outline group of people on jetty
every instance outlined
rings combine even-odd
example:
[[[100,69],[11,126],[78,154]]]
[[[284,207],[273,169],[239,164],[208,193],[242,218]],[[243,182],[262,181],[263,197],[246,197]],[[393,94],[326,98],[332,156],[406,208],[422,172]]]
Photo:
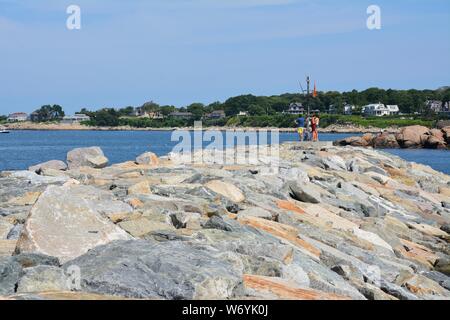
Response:
[[[306,118],[303,115],[296,119],[295,122],[298,128],[298,132],[300,141],[311,141],[315,142],[319,141],[318,130],[320,119],[319,115],[314,114],[311,116],[307,115]]]

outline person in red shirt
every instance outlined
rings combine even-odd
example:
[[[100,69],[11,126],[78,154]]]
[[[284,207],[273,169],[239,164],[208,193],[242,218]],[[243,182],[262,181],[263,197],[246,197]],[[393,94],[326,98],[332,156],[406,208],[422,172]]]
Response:
[[[313,142],[316,141],[316,116],[314,113],[313,116],[311,118],[311,126],[312,136],[312,140]]]

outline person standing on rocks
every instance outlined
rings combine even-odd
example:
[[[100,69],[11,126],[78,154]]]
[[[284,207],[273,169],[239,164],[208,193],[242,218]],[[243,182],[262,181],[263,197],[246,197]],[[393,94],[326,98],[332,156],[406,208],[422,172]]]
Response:
[[[310,123],[311,125],[311,119],[309,115],[306,116],[305,125],[305,140],[307,141],[311,141],[311,128]]]
[[[320,117],[318,114],[315,118],[316,127],[315,128],[315,141],[319,141],[318,129],[320,124]]]
[[[305,122],[305,118],[302,116],[301,116],[295,121],[296,123],[298,128],[297,130],[299,135],[299,139],[302,143],[304,140],[304,136]]]
[[[311,125],[312,137],[312,141],[314,142],[318,141],[318,137],[317,128],[318,119],[316,115],[317,114],[313,114],[312,118],[311,119]]]

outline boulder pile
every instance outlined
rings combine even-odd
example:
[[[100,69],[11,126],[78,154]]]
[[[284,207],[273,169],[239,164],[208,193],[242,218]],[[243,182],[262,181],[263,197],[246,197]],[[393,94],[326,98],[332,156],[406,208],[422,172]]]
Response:
[[[191,163],[192,157],[173,154],[161,158],[149,152],[132,161],[106,166],[107,160],[99,148],[80,149],[70,152],[67,157],[68,167],[58,162],[34,166],[28,171],[0,172],[0,298],[15,299],[250,299],[390,300],[450,299],[450,177],[426,166],[407,162],[397,157],[363,147],[307,146],[292,143],[280,145],[279,158],[265,156],[253,163],[218,163],[217,158],[235,157],[229,153],[202,154],[204,163]],[[409,145],[439,137],[439,132],[415,129],[414,134],[405,129],[397,141]],[[256,154],[259,148],[251,145],[247,153]],[[366,136],[359,140],[360,146],[370,139]],[[267,170],[270,163],[278,165]]]
[[[430,129],[426,127],[416,125],[402,128],[397,134],[386,132],[376,135],[369,133],[362,136],[350,137],[333,142],[337,146],[346,146],[348,145],[362,147],[387,148],[418,148],[441,149],[447,149],[450,145],[450,127],[445,127],[441,129]]]

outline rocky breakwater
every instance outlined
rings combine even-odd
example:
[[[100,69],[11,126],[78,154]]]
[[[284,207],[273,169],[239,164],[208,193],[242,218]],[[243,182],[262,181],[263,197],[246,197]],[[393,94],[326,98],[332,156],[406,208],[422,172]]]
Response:
[[[229,164],[235,154],[202,154],[205,164],[192,163],[189,156],[174,154],[159,158],[150,153],[139,156],[136,160],[105,167],[107,160],[98,149],[80,149],[68,155],[68,167],[57,161],[35,166],[28,171],[4,172],[0,174],[0,296],[7,299],[106,299],[129,298],[156,299],[389,299],[450,299],[450,177],[425,166],[407,162],[393,156],[365,148],[301,146],[294,143],[281,145],[277,170],[267,170],[272,157],[266,156],[251,164]],[[256,147],[249,147],[248,154],[256,154]],[[218,156],[228,164],[218,164]]]
[[[450,127],[448,126],[441,129],[431,129],[421,126],[410,126],[400,129],[398,133],[393,133],[389,131],[386,131],[376,135],[369,133],[362,136],[348,137],[334,142],[334,145],[339,146],[348,146],[346,145],[362,147],[387,148],[418,148],[441,149],[446,149],[450,147]]]

